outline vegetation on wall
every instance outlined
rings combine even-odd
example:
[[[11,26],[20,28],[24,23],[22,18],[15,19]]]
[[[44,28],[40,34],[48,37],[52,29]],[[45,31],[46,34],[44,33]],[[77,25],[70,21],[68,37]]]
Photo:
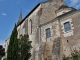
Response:
[[[80,60],[80,51],[74,50],[75,51],[71,53],[71,57],[65,57],[64,55],[63,60]]]

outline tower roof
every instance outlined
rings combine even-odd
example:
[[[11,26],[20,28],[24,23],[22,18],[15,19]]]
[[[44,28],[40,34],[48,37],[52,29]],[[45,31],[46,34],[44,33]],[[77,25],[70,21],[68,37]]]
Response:
[[[17,25],[22,21],[22,11],[20,11],[20,15],[18,20]]]

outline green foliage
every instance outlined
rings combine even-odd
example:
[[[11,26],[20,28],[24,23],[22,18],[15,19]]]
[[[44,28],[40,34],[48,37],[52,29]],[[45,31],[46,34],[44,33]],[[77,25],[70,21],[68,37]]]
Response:
[[[0,47],[0,60],[1,60],[1,59],[5,54],[5,50],[1,44]]]
[[[15,26],[10,37],[10,39],[7,52],[7,60],[19,60],[18,57],[19,59],[18,49],[19,51],[18,46],[18,40],[20,39],[17,39],[17,33],[18,35],[16,23]]]
[[[74,60],[80,60],[80,52],[76,50],[73,50],[75,51],[71,54],[73,59]]]
[[[7,60],[29,60],[30,56],[31,58],[31,52],[30,54],[32,46],[31,45],[31,41],[29,41],[29,36],[27,35],[21,36],[21,39],[17,39],[18,32],[17,31],[17,26],[15,24],[15,26],[10,37],[10,39],[7,52]]]
[[[71,53],[71,57],[65,57],[64,55],[63,60],[80,60],[80,52],[76,50],[73,50],[75,51]]]
[[[30,56],[31,58],[31,53],[30,52],[32,51],[30,51],[32,47],[31,45],[31,41],[29,41],[29,36],[27,35],[23,35],[25,36],[21,36],[21,38],[19,42],[19,47],[20,45],[19,51],[20,49],[19,53],[20,51],[20,60],[29,60]]]
[[[69,57],[65,57],[64,55],[63,60],[69,60]]]

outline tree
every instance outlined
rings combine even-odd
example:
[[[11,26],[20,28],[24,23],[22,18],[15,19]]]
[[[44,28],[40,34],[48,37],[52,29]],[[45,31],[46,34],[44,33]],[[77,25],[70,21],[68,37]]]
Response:
[[[30,54],[32,46],[31,45],[31,41],[29,41],[29,36],[28,35],[24,35],[23,37],[22,35],[19,43],[20,45],[20,50],[19,48],[20,52],[21,55],[20,56],[21,58],[19,59],[24,60],[29,60],[30,56],[31,58],[31,52]]]
[[[7,60],[19,60],[18,57],[19,59],[18,49],[19,51],[18,46],[18,40],[20,39],[17,39],[18,32],[17,31],[17,27],[15,23],[15,26],[10,37],[10,41],[8,46],[7,55]]]
[[[5,50],[1,44],[0,47],[0,60],[1,60],[1,59],[5,54]]]

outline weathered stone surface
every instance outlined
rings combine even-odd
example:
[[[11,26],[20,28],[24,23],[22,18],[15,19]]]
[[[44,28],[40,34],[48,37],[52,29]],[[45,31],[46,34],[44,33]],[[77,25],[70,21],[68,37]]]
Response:
[[[62,0],[53,0],[49,1],[42,3],[27,17],[26,18],[17,28],[18,32],[18,36],[19,38],[22,33],[24,35],[23,29],[25,28],[25,34],[29,34],[29,38],[31,42],[32,40],[32,47],[33,47],[31,51],[32,55],[31,59],[34,60],[62,60],[61,57],[62,59],[63,55],[67,56],[71,56],[70,55],[73,49],[75,49],[80,50],[80,19],[79,21],[80,17],[79,18],[80,14],[80,11],[74,10],[73,12],[73,8],[68,8]],[[67,32],[65,32],[64,27],[64,23],[66,22],[70,22],[71,31]],[[46,36],[46,29],[49,28],[50,28],[51,35],[48,39]]]

